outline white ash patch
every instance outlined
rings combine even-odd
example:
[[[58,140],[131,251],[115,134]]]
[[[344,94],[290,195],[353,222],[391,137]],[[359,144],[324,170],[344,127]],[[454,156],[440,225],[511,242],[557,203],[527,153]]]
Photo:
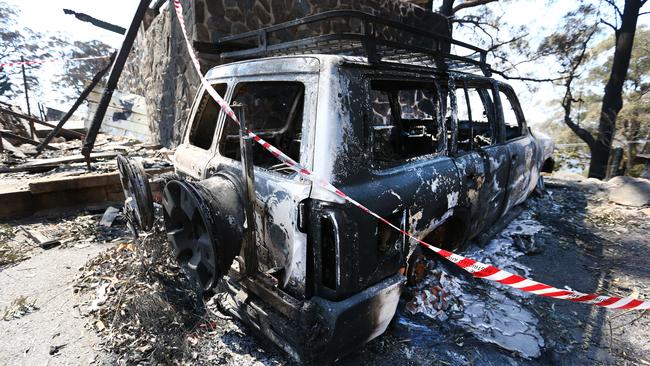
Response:
[[[529,359],[540,356],[545,343],[538,329],[538,318],[524,307],[521,300],[532,295],[492,282],[470,279],[467,275],[456,276],[449,269],[449,264],[442,264],[440,259],[426,261],[426,277],[411,289],[413,296],[412,300],[407,303],[406,308],[412,314],[420,313],[431,318],[458,326],[480,340],[495,344],[504,349],[517,353],[522,357]],[[543,230],[543,226],[537,221],[530,219],[530,214],[524,213],[519,219],[515,220],[484,248],[472,247],[464,255],[468,257],[520,275],[530,276],[530,268],[516,261],[523,253],[516,248],[513,238],[519,236],[532,236]]]

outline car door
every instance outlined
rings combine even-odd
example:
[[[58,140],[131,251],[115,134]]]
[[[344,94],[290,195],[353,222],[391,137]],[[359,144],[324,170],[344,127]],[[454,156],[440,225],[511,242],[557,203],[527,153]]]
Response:
[[[304,296],[307,256],[307,237],[299,228],[298,204],[310,196],[311,182],[302,178],[258,144],[252,144],[256,201],[254,205],[255,213],[256,245],[259,271],[277,275],[281,287],[291,295],[300,298]],[[243,117],[249,129],[274,146],[305,166],[308,155],[304,150],[308,144],[304,140],[311,137],[303,134],[314,124],[316,97],[315,91],[318,86],[318,74],[278,75],[271,79],[262,81],[257,78],[242,78],[233,83],[232,104],[241,104],[245,112]],[[222,121],[214,157],[208,164],[208,175],[224,170],[240,176],[242,172],[239,127],[232,121],[227,119]]]
[[[465,79],[462,85],[463,89],[457,89],[457,98],[459,113],[464,114],[467,119],[459,119],[457,151],[457,165],[464,179],[467,198],[471,208],[471,236],[475,235],[494,222],[501,216],[506,195],[506,187],[508,179],[509,167],[507,162],[508,148],[498,143],[498,125],[493,100],[493,86],[489,81],[480,79],[472,80]],[[466,112],[459,110],[466,107]],[[459,95],[458,90],[463,90]]]
[[[450,146],[451,155],[458,171],[461,188],[460,203],[468,209],[469,220],[467,237],[471,237],[478,233],[484,224],[482,217],[486,208],[486,203],[481,198],[486,188],[487,165],[486,154],[474,145],[472,134],[472,124],[476,114],[482,114],[483,106],[479,107],[475,104],[474,109],[470,108],[471,104],[470,95],[478,93],[476,88],[469,87],[464,80],[452,80],[449,84],[449,90],[454,91],[448,94],[449,98],[447,112],[452,114],[446,119],[450,122],[450,127],[452,139]],[[480,97],[477,102],[481,102]]]
[[[501,137],[508,150],[509,164],[509,172],[507,194],[507,199],[504,208],[504,213],[516,205],[524,201],[527,197],[530,191],[531,183],[536,181],[538,173],[537,168],[533,163],[536,147],[535,143],[526,126],[524,118],[517,99],[511,88],[504,84],[497,84],[498,91],[496,100],[499,124],[501,131]]]

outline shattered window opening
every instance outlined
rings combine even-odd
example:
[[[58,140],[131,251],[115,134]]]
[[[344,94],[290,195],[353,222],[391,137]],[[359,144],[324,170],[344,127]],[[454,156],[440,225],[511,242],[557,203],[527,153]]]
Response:
[[[219,115],[221,109],[215,100],[206,92],[204,92],[197,111],[195,119],[190,132],[189,139],[190,144],[205,150],[209,150],[212,144]],[[221,96],[224,96],[227,88],[227,84],[214,84],[213,87]]]
[[[457,109],[458,123],[457,147],[459,152],[466,151],[470,151],[477,148],[493,145],[495,142],[493,130],[495,113],[494,115],[492,99],[490,96],[490,88],[487,86],[469,86],[458,83],[455,93]],[[447,108],[446,115],[446,120],[449,121],[451,117],[451,108]],[[452,105],[448,100],[447,105]]]
[[[437,152],[439,147],[438,134],[439,130],[438,121],[439,99],[433,82],[407,82],[376,80],[371,80],[370,101],[372,110],[368,128],[370,132],[370,143],[373,162],[380,165],[398,162],[417,157],[433,154]]]
[[[277,81],[267,82],[249,82],[239,83],[236,88],[232,100],[233,104],[240,103],[244,106],[246,122],[249,129],[296,161],[300,160],[300,152],[304,98],[304,85],[299,82]],[[220,153],[224,156],[237,161],[241,160],[239,129],[238,125],[227,121],[224,127],[220,144]],[[294,173],[291,169],[266,151],[258,144],[252,144],[253,158],[253,165],[286,174]]]
[[[500,90],[499,92],[505,127],[506,141],[518,138],[518,137],[522,136],[522,122],[518,116],[517,112],[515,109],[510,96],[509,93],[505,93],[504,91]]]

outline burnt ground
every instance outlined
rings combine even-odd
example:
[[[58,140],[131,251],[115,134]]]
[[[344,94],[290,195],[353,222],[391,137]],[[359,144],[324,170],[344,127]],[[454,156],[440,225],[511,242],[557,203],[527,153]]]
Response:
[[[132,245],[119,218],[113,229],[98,229],[99,212],[78,212],[73,215],[52,215],[5,223],[0,231],[0,308],[0,364],[114,364],[157,363],[274,365],[292,363],[281,352],[237,321],[220,313],[212,302],[201,308],[195,293],[174,264],[167,260],[162,236],[153,235]],[[433,259],[426,262],[427,274],[422,283],[407,290],[397,315],[386,333],[338,363],[344,365],[405,365],[604,364],[650,364],[650,316],[646,312],[610,310],[563,301],[538,298],[473,279],[446,263]],[[650,216],[642,210],[609,203],[605,183],[560,174],[547,178],[547,195],[527,200],[521,214],[504,231],[484,246],[473,245],[465,254],[558,287],[566,286],[580,291],[646,298],[650,294],[649,241]],[[30,228],[46,225],[58,229],[63,245],[47,250],[37,247],[24,236],[19,226]]]

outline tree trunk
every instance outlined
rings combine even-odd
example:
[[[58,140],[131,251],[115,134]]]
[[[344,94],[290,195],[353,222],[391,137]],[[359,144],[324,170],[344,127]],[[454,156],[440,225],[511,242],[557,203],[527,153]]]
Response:
[[[598,137],[593,145],[589,173],[589,177],[603,179],[606,175],[612,140],[616,130],[616,118],[623,105],[622,95],[623,85],[626,79],[630,61],[636,27],[642,0],[626,0],[620,28],[615,33],[616,41],[612,67],[603,98],[599,122]]]
[[[454,12],[453,11],[453,7],[455,0],[443,0],[443,2],[439,9],[439,12],[443,15],[447,17],[449,17],[453,16]]]

